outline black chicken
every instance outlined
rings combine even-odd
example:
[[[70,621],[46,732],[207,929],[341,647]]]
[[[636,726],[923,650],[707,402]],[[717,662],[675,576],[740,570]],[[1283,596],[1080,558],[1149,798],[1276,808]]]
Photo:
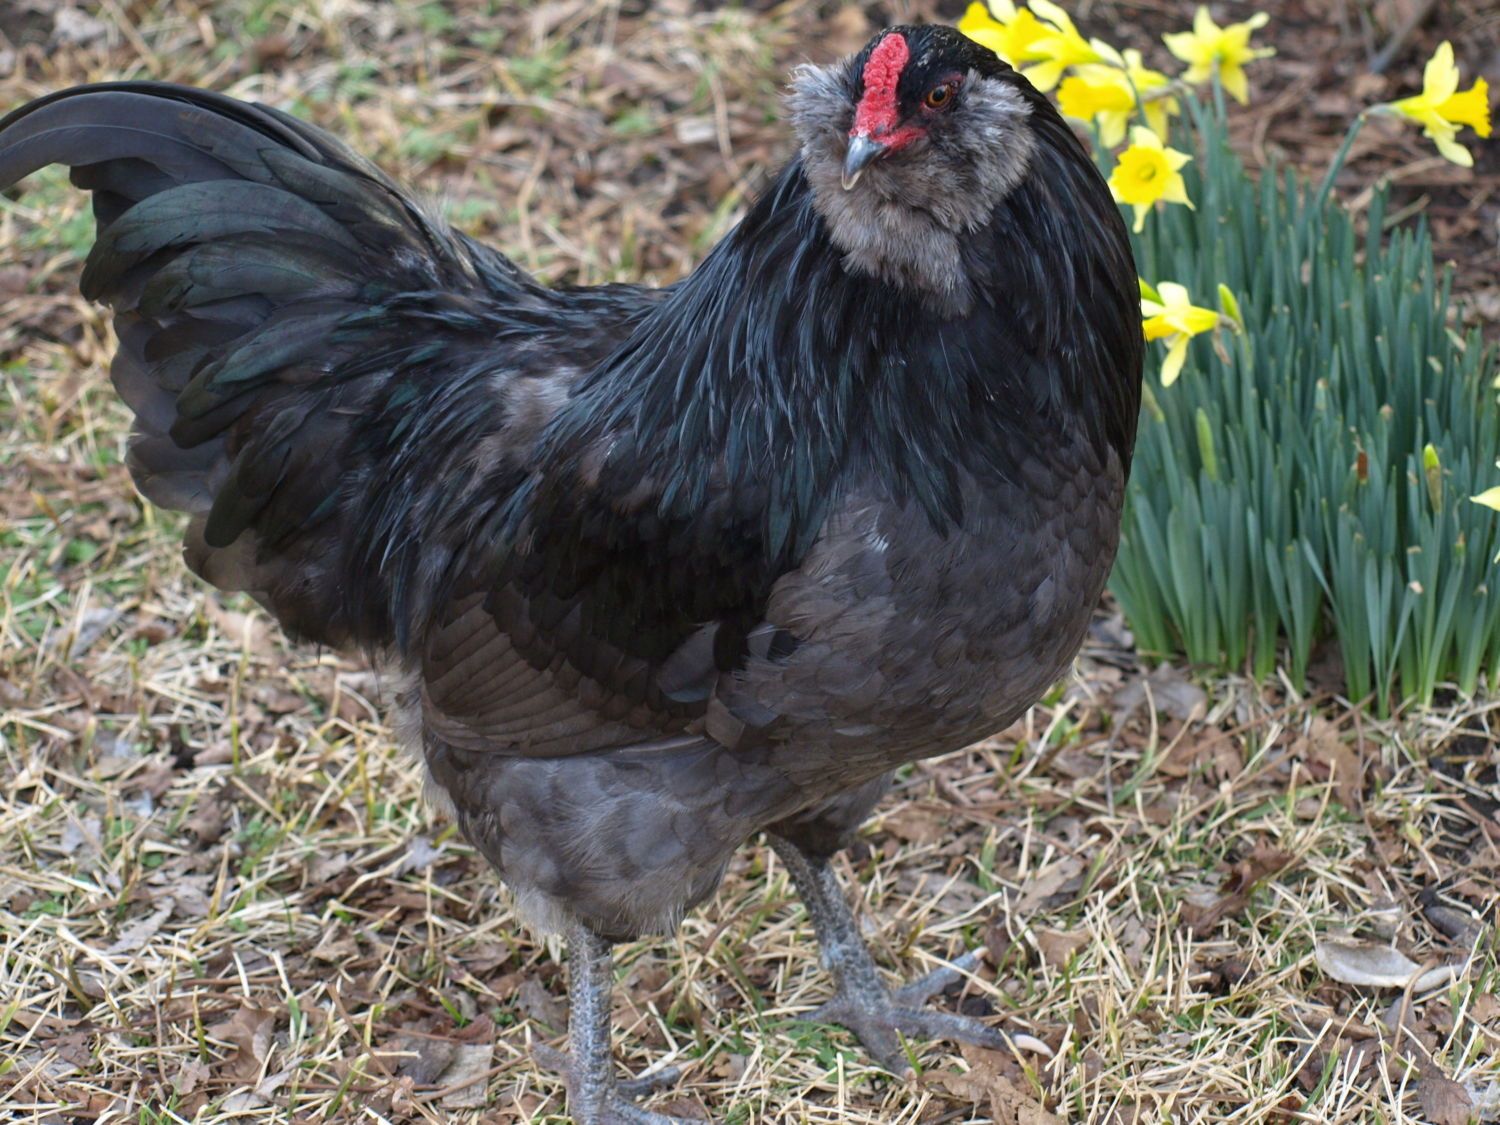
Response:
[[[119,343],[111,379],[136,416],[129,465],[148,499],[192,514],[184,548],[189,567],[220,589],[250,591],[291,633],[328,645],[359,647],[400,670],[397,720],[426,761],[431,793],[500,872],[529,920],[565,934],[572,950],[569,1103],[582,1123],[666,1121],[632,1103],[644,1083],[616,1083],[609,1051],[611,943],[668,930],[715,889],[733,850],[764,829],[805,899],[838,991],[819,1015],[850,1026],[883,1065],[906,1069],[896,1032],[999,1044],[999,1031],[921,1006],[954,970],[890,993],[864,947],[829,864],[905,762],[953,750],[1011,723],[1068,667],[1112,563],[1138,408],[1142,344],[1133,261],[1122,221],[1088,155],[1045,98],[995,56],[946,27],[888,29],[844,63],[799,70],[788,101],[801,149],[747,215],[690,276],[670,287],[544,288],[499,254],[445,227],[332,137],[280,112],[207,92],[147,82],[65,89],[0,121],[0,188],[57,161],[93,196],[99,231],[80,288],[113,308]]]

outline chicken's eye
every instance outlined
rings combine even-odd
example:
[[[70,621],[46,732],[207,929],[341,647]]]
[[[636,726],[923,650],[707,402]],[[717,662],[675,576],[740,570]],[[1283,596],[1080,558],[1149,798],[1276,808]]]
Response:
[[[946,108],[954,98],[955,90],[951,83],[944,83],[929,90],[924,98],[924,104],[927,108],[936,110]]]

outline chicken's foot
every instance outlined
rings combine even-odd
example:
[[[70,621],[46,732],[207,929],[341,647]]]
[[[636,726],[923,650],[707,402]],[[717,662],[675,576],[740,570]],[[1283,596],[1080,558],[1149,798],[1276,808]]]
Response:
[[[569,951],[569,1050],[567,1054],[543,1047],[535,1052],[539,1062],[563,1072],[567,1083],[569,1111],[578,1125],[690,1125],[682,1119],[651,1112],[633,1102],[674,1083],[678,1075],[675,1068],[623,1082],[615,1077],[610,1038],[610,1020],[613,979],[611,944],[579,922],[567,928]]]
[[[966,1042],[994,1049],[1013,1049],[1010,1037],[969,1017],[926,1010],[921,1006],[975,969],[980,961],[975,951],[893,992],[885,985],[862,937],[837,877],[826,858],[808,853],[788,840],[770,834],[770,844],[786,865],[819,937],[822,964],[834,975],[835,997],[804,1017],[815,1022],[837,1023],[853,1031],[877,1063],[898,1076],[909,1076],[913,1071],[900,1035]]]

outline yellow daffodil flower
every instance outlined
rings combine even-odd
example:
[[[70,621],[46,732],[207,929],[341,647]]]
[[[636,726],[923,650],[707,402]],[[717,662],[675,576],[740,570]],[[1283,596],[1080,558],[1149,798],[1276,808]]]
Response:
[[[1108,66],[1087,66],[1063,80],[1057,94],[1058,107],[1065,116],[1086,122],[1097,119],[1102,145],[1112,149],[1123,141],[1131,114],[1136,104],[1136,96],[1124,72]]]
[[[1500,512],[1500,486],[1494,486],[1476,495],[1470,497],[1470,501]]]
[[[1028,45],[1033,57],[1041,60],[1021,72],[1039,91],[1048,92],[1057,86],[1064,72],[1071,67],[1101,62],[1113,50],[1096,41],[1085,40],[1065,11],[1051,0],[1030,0],[1030,9],[1046,25],[1045,34]]]
[[[1179,376],[1186,359],[1189,343],[1193,337],[1218,328],[1222,319],[1220,314],[1213,310],[1192,305],[1188,291],[1183,285],[1164,281],[1154,288],[1141,280],[1140,284],[1144,334],[1147,340],[1165,340],[1169,348],[1161,370],[1160,379],[1163,387],[1169,387]]]
[[[1031,11],[1017,8],[1010,0],[991,0],[988,6],[976,0],[969,7],[956,26],[960,32],[992,51],[1011,66],[1020,67],[1023,63],[1045,57],[1034,52],[1032,48],[1036,41],[1051,34],[1051,30],[1041,23]]]
[[[1167,147],[1157,133],[1145,126],[1136,126],[1131,130],[1132,145],[1121,154],[1108,182],[1115,200],[1131,205],[1134,210],[1134,229],[1137,233],[1143,229],[1146,215],[1157,201],[1180,203],[1192,208],[1180,171],[1192,158],[1186,154]]]
[[[1425,67],[1422,93],[1377,108],[1407,116],[1423,125],[1424,134],[1434,141],[1440,153],[1449,160],[1464,167],[1472,167],[1473,159],[1467,148],[1457,142],[1456,137],[1461,126],[1469,126],[1482,139],[1492,135],[1487,81],[1479,77],[1468,91],[1458,92],[1460,77],[1451,43],[1444,41]]]
[[[1172,80],[1163,73],[1144,66],[1141,53],[1134,49],[1126,49],[1123,54],[1126,73],[1141,102],[1143,115],[1151,129],[1164,139],[1168,136],[1169,119],[1180,113],[1180,105],[1177,99],[1163,93],[1172,86]]]
[[[1176,99],[1156,93],[1170,87],[1170,79],[1162,73],[1146,68],[1138,51],[1127,50],[1108,65],[1096,64],[1083,66],[1063,81],[1058,93],[1059,106],[1065,115],[1084,121],[1098,120],[1101,144],[1112,149],[1124,140],[1131,115],[1139,104],[1149,126],[1160,136],[1166,136],[1170,116],[1177,114],[1180,108]]]
[[[1200,6],[1197,10],[1192,31],[1164,35],[1164,41],[1173,55],[1190,65],[1183,77],[1187,82],[1204,83],[1217,73],[1224,89],[1242,105],[1248,102],[1248,85],[1244,70],[1245,63],[1273,55],[1275,49],[1250,47],[1249,42],[1252,32],[1268,23],[1269,16],[1263,12],[1255,14],[1250,20],[1220,28],[1213,20],[1207,8]]]

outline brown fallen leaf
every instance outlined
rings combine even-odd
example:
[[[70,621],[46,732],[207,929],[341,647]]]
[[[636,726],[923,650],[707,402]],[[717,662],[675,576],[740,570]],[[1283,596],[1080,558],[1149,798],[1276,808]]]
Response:
[[[271,626],[265,615],[257,612],[245,613],[225,608],[216,597],[207,597],[203,603],[203,616],[221,632],[253,655],[268,657],[275,653],[275,645]]]
[[[327,963],[344,963],[358,956],[358,946],[352,934],[331,928],[323,934],[318,943],[308,954],[310,959]]]
[[[218,1068],[218,1076],[238,1085],[254,1086],[259,1082],[270,1049],[276,1018],[275,1011],[244,1003],[230,1019],[210,1027],[207,1033],[213,1038],[231,1045],[232,1051]]]
[[[1055,894],[1064,893],[1076,879],[1081,887],[1084,868],[1083,859],[1075,856],[1064,856],[1055,863],[1023,879],[1021,885],[1021,893],[1015,904],[1014,911],[1017,915],[1025,916],[1036,912]]]
[[[530,976],[521,984],[516,997],[516,1005],[526,1016],[554,1030],[561,1031],[567,1027],[567,1012],[564,1003],[549,993],[535,976]]]
[[[447,1038],[425,1033],[418,1027],[409,1034],[399,1034],[376,1055],[384,1066],[395,1066],[397,1076],[410,1078],[417,1086],[440,1086],[439,1078],[454,1060],[457,1046]]]
[[[121,928],[115,941],[106,949],[106,953],[112,955],[135,952],[143,948],[162,927],[175,909],[175,901],[169,897],[162,900],[157,909],[150,915],[131,922]]]
[[[1110,708],[1122,721],[1149,699],[1156,710],[1184,722],[1203,717],[1207,709],[1207,697],[1204,691],[1185,677],[1181,671],[1167,664],[1162,664],[1146,678],[1136,678],[1114,694],[1110,701]]]
[[[179,1097],[184,1097],[192,1093],[212,1077],[208,1066],[197,1059],[189,1058],[182,1065],[172,1080],[172,1088]]]
[[[1250,854],[1233,865],[1220,889],[1221,897],[1207,907],[1184,902],[1181,908],[1182,919],[1196,938],[1208,937],[1223,919],[1238,915],[1248,904],[1251,896],[1258,885],[1266,879],[1285,870],[1295,859],[1293,853],[1264,844],[1257,844]]]
[[[192,835],[200,847],[207,847],[216,842],[223,835],[225,828],[225,810],[222,804],[215,800],[205,800],[198,804],[193,814],[183,825],[184,831]]]
[[[126,786],[127,791],[134,791],[147,794],[153,798],[159,798],[169,790],[177,777],[177,772],[169,761],[153,760],[149,762],[130,779]]]
[[[486,1075],[492,1066],[494,1045],[492,1032],[481,1041],[456,1045],[449,1065],[442,1073],[439,1080],[447,1091],[439,1100],[444,1108],[482,1107],[486,1101]]]
[[[924,806],[912,804],[881,820],[881,828],[906,842],[922,845],[946,838],[952,833],[952,818],[951,813]]]
[[[1080,933],[1065,933],[1039,928],[1035,933],[1035,943],[1045,963],[1054,968],[1064,969],[1074,953],[1089,943],[1088,935]]]
[[[655,1107],[659,1112],[673,1120],[706,1122],[711,1120],[704,1110],[694,1099],[687,1097],[676,1097],[668,1100]]]
[[[1328,778],[1332,781],[1335,797],[1346,809],[1356,811],[1361,807],[1365,771],[1361,756],[1339,736],[1337,728],[1325,718],[1314,718],[1309,736],[1298,741],[1293,750],[1293,755],[1303,759],[1310,773],[1320,779]]]
[[[1442,1076],[1431,1076],[1423,1079],[1418,1086],[1418,1100],[1424,1117],[1433,1125],[1468,1125],[1474,1116],[1474,1105],[1468,1093],[1461,1084]]]

